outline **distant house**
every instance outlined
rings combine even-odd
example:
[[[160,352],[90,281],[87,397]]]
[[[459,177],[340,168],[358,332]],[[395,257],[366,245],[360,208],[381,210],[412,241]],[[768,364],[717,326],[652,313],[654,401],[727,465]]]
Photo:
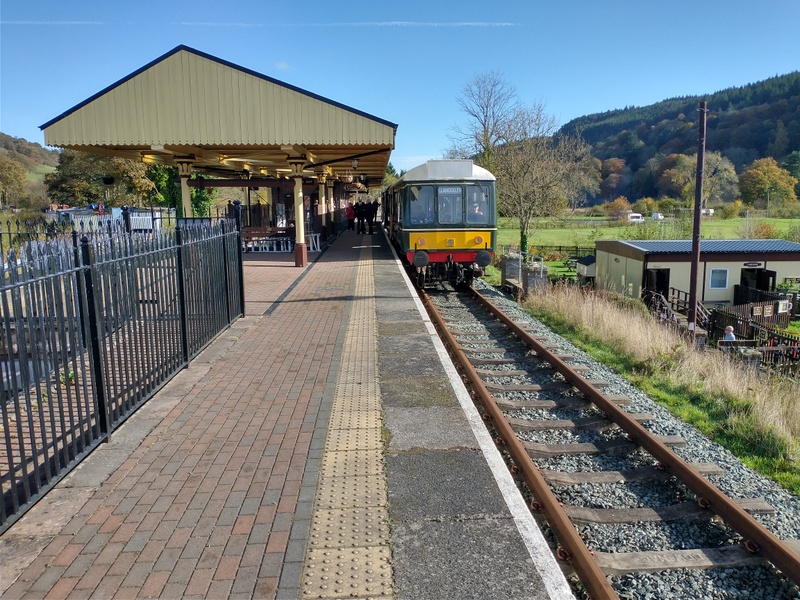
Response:
[[[700,258],[697,291],[699,301],[709,307],[730,306],[733,302],[735,284],[765,291],[774,291],[777,285],[790,278],[800,277],[800,243],[777,240],[701,240],[700,245]],[[628,296],[640,298],[647,292],[657,292],[669,299],[671,288],[688,292],[690,287],[692,243],[688,240],[646,241],[620,241],[596,241],[596,285],[601,288],[615,290]]]

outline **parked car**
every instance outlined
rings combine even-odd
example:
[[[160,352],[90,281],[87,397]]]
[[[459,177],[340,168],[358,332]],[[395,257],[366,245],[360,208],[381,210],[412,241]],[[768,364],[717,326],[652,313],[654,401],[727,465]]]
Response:
[[[627,213],[627,219],[629,223],[644,223],[644,217],[639,213],[630,212],[632,213]]]
[[[662,220],[664,219],[664,215],[662,213],[658,212],[654,212],[651,214],[651,218],[655,220]]]
[[[709,216],[709,217],[714,215],[714,209],[710,208],[702,208],[701,211],[701,216]]]

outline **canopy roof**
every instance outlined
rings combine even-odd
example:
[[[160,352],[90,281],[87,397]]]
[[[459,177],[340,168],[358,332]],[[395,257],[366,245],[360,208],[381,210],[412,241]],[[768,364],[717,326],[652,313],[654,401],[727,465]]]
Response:
[[[191,161],[193,169],[220,176],[285,177],[301,171],[304,176],[357,177],[366,176],[366,184],[380,185],[393,148],[397,125],[191,48],[181,45],[51,120],[41,126],[47,145],[172,165]],[[358,168],[353,168],[353,158],[358,158]]]

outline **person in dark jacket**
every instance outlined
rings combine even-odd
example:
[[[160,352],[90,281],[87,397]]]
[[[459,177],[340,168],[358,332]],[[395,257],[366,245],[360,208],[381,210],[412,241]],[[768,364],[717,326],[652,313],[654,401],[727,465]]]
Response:
[[[355,208],[355,213],[358,226],[358,233],[363,235],[366,231],[365,222],[367,209],[364,202],[360,200],[356,203]]]
[[[365,205],[365,218],[368,228],[368,232],[371,236],[373,233],[373,226],[375,215],[374,207],[373,203],[366,202]]]

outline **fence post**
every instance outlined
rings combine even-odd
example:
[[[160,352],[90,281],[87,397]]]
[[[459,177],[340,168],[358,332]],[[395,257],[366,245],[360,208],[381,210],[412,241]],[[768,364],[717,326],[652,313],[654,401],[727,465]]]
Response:
[[[226,228],[226,220],[221,220],[220,222],[222,234],[221,240],[222,244],[224,281],[225,298],[227,321],[230,325],[232,319],[230,301],[229,286],[228,263],[228,258]]]
[[[126,233],[131,234],[132,228],[130,209],[128,205],[124,205],[122,208],[122,213],[124,226]]]
[[[82,253],[77,230],[73,229],[71,233],[74,257],[74,264],[77,272],[80,272],[82,264]],[[81,324],[80,330],[82,346],[83,350],[87,348],[86,331],[85,324],[87,323],[85,311],[83,302],[77,302],[79,319]]]
[[[238,250],[237,254],[238,258],[237,261],[239,272],[240,295],[241,301],[240,312],[243,317],[245,314],[245,289],[243,271],[243,258],[241,232],[242,228],[242,212],[241,201],[237,200],[233,201],[234,209],[234,216],[237,232],[237,246]]]
[[[105,388],[103,370],[103,363],[101,351],[96,298],[93,282],[93,272],[89,240],[85,235],[81,240],[81,250],[84,273],[84,278],[88,315],[86,315],[89,327],[90,343],[90,360],[93,368],[91,369],[93,385],[97,404],[98,413],[97,417],[100,430],[106,437],[106,441],[110,441],[110,420],[105,395]]]
[[[183,254],[182,242],[184,225],[180,219],[175,228],[177,260],[178,294],[180,318],[179,317],[180,328],[182,355],[184,367],[188,364],[189,360],[188,335],[188,329],[189,325],[186,304],[186,300],[184,272],[182,256]]]

